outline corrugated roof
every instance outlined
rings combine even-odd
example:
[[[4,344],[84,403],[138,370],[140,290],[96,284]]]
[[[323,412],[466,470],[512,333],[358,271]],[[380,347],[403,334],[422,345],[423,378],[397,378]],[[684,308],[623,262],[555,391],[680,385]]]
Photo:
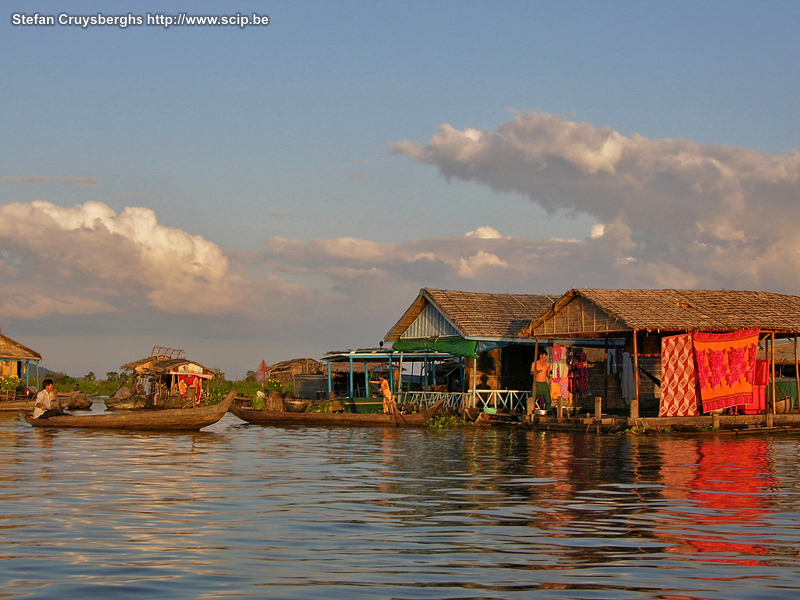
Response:
[[[450,324],[465,338],[480,339],[504,339],[517,337],[521,329],[546,310],[559,296],[551,295],[483,293],[423,288],[412,305],[383,339],[390,341],[398,340],[429,304],[433,305]]]
[[[676,290],[670,289],[642,290],[573,289],[560,298],[549,310],[535,319],[522,331],[524,335],[553,319],[556,315],[565,311],[570,304],[583,299],[597,307],[611,318],[619,321],[619,331],[634,329],[640,330],[725,332],[746,329],[757,329],[788,333],[800,333],[800,297],[789,295],[756,291],[713,290]],[[554,334],[562,333],[557,326]]]
[[[9,338],[0,334],[0,360],[40,361],[42,358],[40,354]]]

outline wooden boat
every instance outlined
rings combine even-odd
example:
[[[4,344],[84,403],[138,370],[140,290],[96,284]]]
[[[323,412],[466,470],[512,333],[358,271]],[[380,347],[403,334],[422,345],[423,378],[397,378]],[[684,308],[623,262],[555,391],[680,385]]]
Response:
[[[130,395],[132,396],[120,397],[113,397],[107,398],[104,402],[106,406],[107,410],[113,411],[136,410],[143,410],[147,408],[147,398],[139,395]]]
[[[184,409],[172,409],[117,412],[107,412],[82,416],[72,415],[55,416],[48,419],[34,419],[29,411],[20,411],[21,416],[34,427],[57,428],[94,428],[140,430],[167,431],[197,430],[215,423],[221,419],[228,410],[235,396],[235,390],[232,390],[221,403],[216,405]]]
[[[92,406],[92,402],[89,398],[87,394],[77,391],[62,393],[58,393],[58,399],[59,405],[64,410],[90,410]]]
[[[443,409],[445,400],[441,400],[423,412],[410,414],[356,413],[345,413],[300,412],[256,410],[233,403],[230,407],[230,411],[239,418],[249,423],[264,425],[297,425],[320,426],[371,426],[394,427],[419,427],[435,416]]]

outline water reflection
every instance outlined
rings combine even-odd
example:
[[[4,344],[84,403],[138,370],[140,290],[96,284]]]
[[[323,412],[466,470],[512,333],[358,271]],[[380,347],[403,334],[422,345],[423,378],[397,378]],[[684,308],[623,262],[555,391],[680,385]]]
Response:
[[[0,588],[7,597],[135,597],[146,593],[171,598],[264,597],[287,598],[528,598],[535,593],[537,598],[782,598],[800,587],[797,550],[800,492],[796,438],[603,437],[503,429],[423,430],[320,428],[298,429],[249,426],[229,415],[206,431],[192,434],[34,430],[16,418],[0,418]]]

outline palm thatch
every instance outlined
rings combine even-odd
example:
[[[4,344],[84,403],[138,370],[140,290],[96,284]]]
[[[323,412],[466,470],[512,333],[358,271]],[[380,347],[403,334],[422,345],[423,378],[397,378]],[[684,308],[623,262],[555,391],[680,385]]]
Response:
[[[41,361],[42,358],[40,354],[25,346],[7,337],[0,334],[0,360],[35,361]]]
[[[709,332],[724,332],[752,329],[790,334],[800,333],[800,297],[767,292],[720,290],[676,290],[670,289],[642,290],[573,289],[566,293],[549,308],[520,331],[521,337],[543,337],[622,334],[637,330],[668,332],[702,331]]]
[[[423,288],[412,305],[385,336],[385,341],[395,341],[403,337],[424,337],[430,335],[421,326],[419,333],[410,335],[413,326],[429,306],[433,306],[442,320],[440,327],[450,327],[453,334],[470,339],[503,339],[516,338],[521,330],[550,306],[559,297],[555,295],[488,293],[468,292],[427,288]]]

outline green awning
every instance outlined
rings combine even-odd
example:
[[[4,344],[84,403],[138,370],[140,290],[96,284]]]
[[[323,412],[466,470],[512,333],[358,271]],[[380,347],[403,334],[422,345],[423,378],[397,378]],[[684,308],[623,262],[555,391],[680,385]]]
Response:
[[[474,340],[467,340],[463,338],[449,338],[445,339],[422,339],[410,340],[402,339],[398,340],[393,343],[393,350],[402,352],[409,351],[427,350],[446,353],[461,356],[477,358],[478,354],[478,342]]]

